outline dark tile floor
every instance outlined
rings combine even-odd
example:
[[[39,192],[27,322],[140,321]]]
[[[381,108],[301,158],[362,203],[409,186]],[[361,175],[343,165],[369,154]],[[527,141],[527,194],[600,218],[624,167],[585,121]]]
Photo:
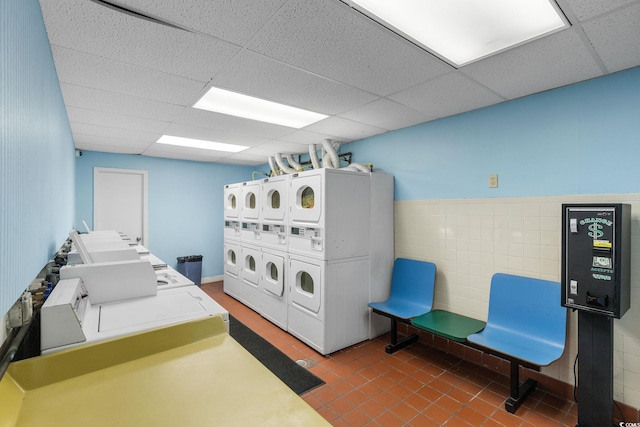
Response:
[[[388,342],[387,336],[357,344],[327,356],[323,356],[223,292],[222,282],[202,284],[202,289],[228,310],[232,315],[269,341],[294,360],[304,360],[311,371],[324,380],[326,384],[304,394],[302,398],[335,426],[474,426],[531,426],[575,426],[577,422],[577,407],[575,403],[537,389],[529,397],[522,407],[513,415],[505,411],[504,402],[509,393],[508,378],[433,348],[417,343],[390,356],[383,350]]]

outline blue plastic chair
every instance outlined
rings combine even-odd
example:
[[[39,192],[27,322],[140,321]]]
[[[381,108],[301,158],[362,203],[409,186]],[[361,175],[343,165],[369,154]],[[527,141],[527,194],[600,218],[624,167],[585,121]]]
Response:
[[[391,318],[391,342],[386,348],[386,352],[390,354],[418,340],[418,336],[414,334],[398,340],[397,322],[409,323],[412,318],[429,312],[433,306],[434,287],[436,268],[435,263],[401,258],[397,258],[394,262],[390,295],[387,300],[379,302],[368,303],[375,313]]]
[[[511,385],[510,396],[505,405],[508,412],[513,413],[526,397],[535,388],[536,382],[529,378],[521,387],[519,383],[519,366],[522,365],[537,370],[542,366],[548,365],[562,356],[565,347],[567,315],[566,308],[561,306],[561,283],[500,273],[496,273],[492,276],[487,323],[483,331],[469,336],[467,340],[484,348],[511,362]]]

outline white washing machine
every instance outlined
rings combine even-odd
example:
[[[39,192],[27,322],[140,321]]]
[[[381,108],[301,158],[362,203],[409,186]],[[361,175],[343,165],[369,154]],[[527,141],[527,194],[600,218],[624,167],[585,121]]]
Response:
[[[261,291],[260,290],[260,279],[262,271],[262,255],[260,247],[247,244],[243,242],[240,248],[240,254],[241,254],[239,267],[240,269],[240,300],[247,306],[251,308],[256,312],[260,312]]]
[[[41,345],[42,353],[51,353],[78,346],[98,342],[164,326],[221,314],[228,329],[229,316],[228,311],[195,285],[159,290],[156,295],[97,304],[91,304],[91,295],[82,284],[82,278],[60,280],[41,309]]]
[[[331,260],[369,255],[370,211],[370,174],[334,169],[320,169],[291,174],[288,200],[289,204],[289,252],[324,260]]]
[[[154,269],[156,276],[157,276],[158,290],[165,289],[195,285],[195,283],[188,278],[181,274],[170,266],[166,266],[165,268],[159,269]]]
[[[262,292],[260,303],[260,314],[267,319],[284,330],[287,330],[288,294],[285,284],[286,280],[286,271],[288,260],[288,256],[287,252],[263,248],[262,251],[262,271],[260,280],[260,288]]]
[[[241,259],[240,243],[232,240],[224,240],[224,268],[223,291],[227,294],[242,302],[243,302],[241,293],[242,289],[240,277],[240,267]]]
[[[287,250],[288,235],[287,231],[288,211],[289,211],[288,198],[290,175],[281,175],[262,180],[261,199],[261,208],[259,222],[261,226],[261,246],[268,247],[278,250]]]
[[[290,254],[286,285],[289,293],[288,318],[288,331],[323,355],[330,353],[365,340],[369,338],[369,310],[367,305],[369,297],[369,270],[370,266],[368,257],[355,258],[344,260],[325,261],[293,254]]]

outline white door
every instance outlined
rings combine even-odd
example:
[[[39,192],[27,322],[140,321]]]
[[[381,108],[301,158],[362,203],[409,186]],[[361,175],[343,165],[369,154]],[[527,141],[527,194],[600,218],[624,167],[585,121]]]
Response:
[[[140,242],[143,246],[148,247],[147,217],[148,213],[147,196],[148,177],[146,170],[113,169],[95,167],[94,172],[94,230],[114,230],[125,233],[131,240]]]

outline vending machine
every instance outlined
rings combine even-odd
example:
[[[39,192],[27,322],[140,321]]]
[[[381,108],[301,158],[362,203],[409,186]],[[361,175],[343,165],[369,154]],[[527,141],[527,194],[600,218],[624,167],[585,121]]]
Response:
[[[613,425],[613,319],[620,319],[630,307],[631,206],[627,204],[562,204],[562,297],[561,305],[578,311],[578,427]]]

